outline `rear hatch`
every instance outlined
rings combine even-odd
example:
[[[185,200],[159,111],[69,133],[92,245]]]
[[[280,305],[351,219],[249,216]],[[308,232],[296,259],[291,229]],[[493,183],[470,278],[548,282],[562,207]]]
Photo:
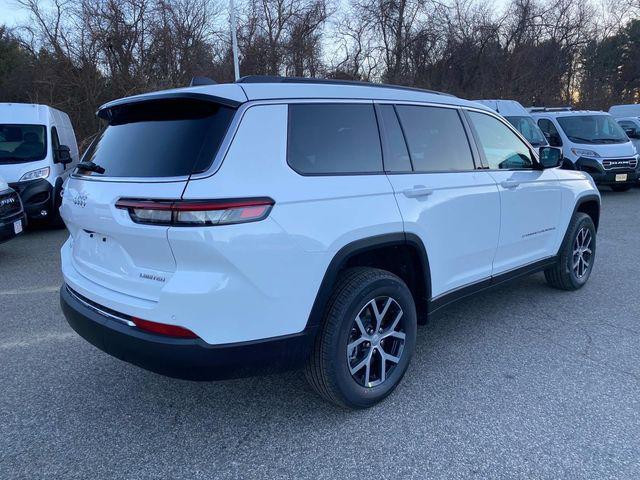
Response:
[[[237,103],[214,97],[171,95],[106,105],[98,114],[106,120],[106,126],[85,153],[81,162],[88,167],[77,169],[65,185],[61,213],[72,236],[70,262],[80,277],[114,291],[153,301],[157,300],[161,289],[175,271],[176,265],[167,237],[168,226],[138,224],[132,220],[129,210],[115,207],[120,199],[155,200],[177,200],[181,198],[191,174],[204,172],[211,166],[233,117]]]

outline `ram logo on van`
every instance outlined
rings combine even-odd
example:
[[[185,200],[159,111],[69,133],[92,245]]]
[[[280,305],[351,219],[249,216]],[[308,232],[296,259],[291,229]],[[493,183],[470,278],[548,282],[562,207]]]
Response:
[[[13,197],[6,197],[8,198],[1,199],[0,202],[0,207],[6,206],[9,205],[14,205],[12,204],[16,203],[16,199]]]

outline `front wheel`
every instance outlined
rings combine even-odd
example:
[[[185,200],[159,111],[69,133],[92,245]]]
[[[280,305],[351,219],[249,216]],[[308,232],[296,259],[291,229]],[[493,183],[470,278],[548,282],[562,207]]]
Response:
[[[325,399],[340,406],[355,409],[371,407],[386,397],[397,387],[408,367],[415,347],[417,326],[415,305],[410,291],[404,282],[394,274],[380,269],[358,267],[345,271],[339,279],[328,304],[322,328],[317,337],[304,373],[312,387]]]
[[[576,290],[584,286],[589,278],[594,264],[596,249],[596,231],[595,226],[590,216],[584,213],[576,213],[571,221],[560,250],[556,264],[544,272],[548,284],[555,288],[566,290]]]

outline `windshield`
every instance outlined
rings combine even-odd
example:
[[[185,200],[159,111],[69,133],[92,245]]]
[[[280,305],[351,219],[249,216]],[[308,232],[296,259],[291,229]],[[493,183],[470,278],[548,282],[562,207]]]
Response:
[[[505,118],[529,141],[529,143],[533,146],[537,147],[547,145],[547,142],[542,132],[530,116],[509,116]]]
[[[0,124],[0,164],[23,163],[44,159],[47,153],[46,140],[46,126],[36,125]]]
[[[630,141],[620,126],[609,115],[574,115],[570,116],[558,117],[558,122],[571,142],[587,144],[598,144],[625,143]]]
[[[81,169],[80,174],[95,176],[116,177],[180,177],[204,171],[210,166],[234,114],[235,110],[217,104],[189,99],[180,98],[154,101],[119,106],[112,112],[108,126],[98,135],[82,158],[82,162],[92,162],[105,169],[103,174]]]

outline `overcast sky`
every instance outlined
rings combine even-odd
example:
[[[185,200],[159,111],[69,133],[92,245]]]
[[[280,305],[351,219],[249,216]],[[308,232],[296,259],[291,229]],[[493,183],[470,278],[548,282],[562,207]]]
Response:
[[[4,24],[10,27],[13,27],[18,25],[24,23],[27,18],[27,14],[24,8],[18,6],[14,0],[0,0],[0,25]],[[506,4],[507,0],[488,0],[488,3],[501,7]],[[46,5],[47,0],[40,0]],[[227,0],[220,0],[224,2]]]
[[[26,13],[21,9],[17,6],[13,0],[0,0],[0,24],[4,24],[12,27],[26,19]]]

